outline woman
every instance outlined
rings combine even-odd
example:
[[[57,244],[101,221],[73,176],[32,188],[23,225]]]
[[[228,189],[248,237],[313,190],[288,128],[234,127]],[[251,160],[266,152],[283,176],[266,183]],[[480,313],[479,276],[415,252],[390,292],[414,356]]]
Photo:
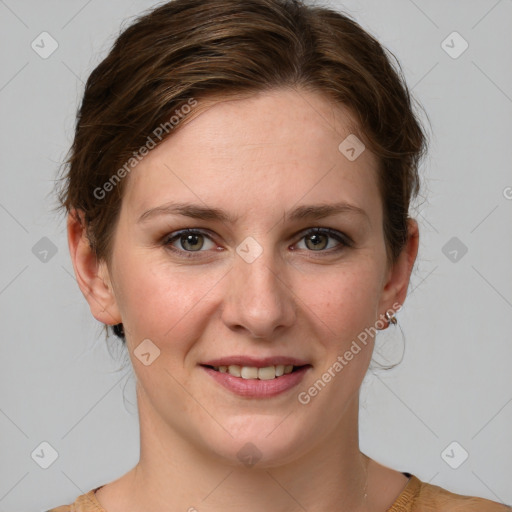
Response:
[[[418,224],[408,216],[409,202],[419,192],[417,166],[426,149],[426,137],[413,111],[407,87],[378,42],[350,18],[331,10],[283,0],[174,0],[141,17],[120,35],[107,58],[93,71],[87,83],[59,199],[68,213],[69,248],[77,280],[96,320],[112,327],[127,346],[136,377],[141,443],[139,464],[122,477],[78,497],[75,503],[52,511],[267,511],[501,511],[509,508],[488,500],[458,495],[382,465],[360,452],[358,438],[359,390],[371,359],[375,332],[397,322],[395,315],[404,302],[418,247]]]

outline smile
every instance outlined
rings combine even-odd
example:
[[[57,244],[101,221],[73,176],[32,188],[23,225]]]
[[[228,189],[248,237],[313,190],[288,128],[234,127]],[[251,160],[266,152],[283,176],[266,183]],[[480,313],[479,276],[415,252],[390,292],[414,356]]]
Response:
[[[286,365],[281,364],[271,365],[263,366],[258,367],[233,364],[227,365],[212,365],[202,364],[201,368],[216,382],[223,388],[237,395],[245,398],[260,399],[267,399],[287,392],[298,386],[312,366],[309,364],[298,366],[288,364]]]
[[[212,366],[213,369],[221,373],[226,373],[236,377],[249,380],[249,379],[270,380],[289,374],[301,367],[290,365],[278,365],[259,368],[251,366],[247,366],[231,365],[227,366],[223,365],[224,366]]]

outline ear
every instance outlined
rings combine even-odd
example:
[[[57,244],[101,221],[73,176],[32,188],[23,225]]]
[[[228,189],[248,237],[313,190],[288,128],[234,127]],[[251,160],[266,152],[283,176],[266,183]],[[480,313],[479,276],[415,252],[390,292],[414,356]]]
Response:
[[[83,212],[74,209],[68,214],[67,223],[68,245],[77,282],[90,307],[91,312],[96,319],[104,324],[113,325],[121,323],[121,319],[115,298],[106,262],[98,260],[87,236]]]
[[[408,218],[408,239],[402,251],[394,265],[389,268],[379,305],[379,314],[384,315],[386,311],[400,309],[405,300],[412,270],[416,259],[419,243],[419,230],[417,222],[414,219]]]

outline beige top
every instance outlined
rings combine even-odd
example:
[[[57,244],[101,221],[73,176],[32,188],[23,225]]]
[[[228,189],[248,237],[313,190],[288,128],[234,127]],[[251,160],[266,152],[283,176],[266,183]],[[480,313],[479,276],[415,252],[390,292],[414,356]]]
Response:
[[[447,512],[512,512],[512,507],[482,498],[459,495],[448,491],[438,486],[423,482],[413,475],[406,473],[410,477],[408,483],[387,512],[434,512],[438,511]],[[78,497],[74,503],[54,508],[46,512],[108,512],[100,504],[96,498],[95,491],[101,487],[97,487]]]

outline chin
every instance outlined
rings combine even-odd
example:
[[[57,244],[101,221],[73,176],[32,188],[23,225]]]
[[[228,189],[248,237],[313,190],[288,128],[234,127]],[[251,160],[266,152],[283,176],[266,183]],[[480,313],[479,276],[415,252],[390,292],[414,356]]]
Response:
[[[278,416],[274,415],[249,415],[239,416],[231,421],[222,424],[231,435],[227,434],[212,439],[211,430],[204,439],[209,449],[229,465],[250,468],[256,467],[262,469],[285,465],[295,460],[308,450],[308,441],[311,442],[311,438],[307,439],[306,428],[295,423],[293,418],[293,413],[287,418],[287,413]]]

